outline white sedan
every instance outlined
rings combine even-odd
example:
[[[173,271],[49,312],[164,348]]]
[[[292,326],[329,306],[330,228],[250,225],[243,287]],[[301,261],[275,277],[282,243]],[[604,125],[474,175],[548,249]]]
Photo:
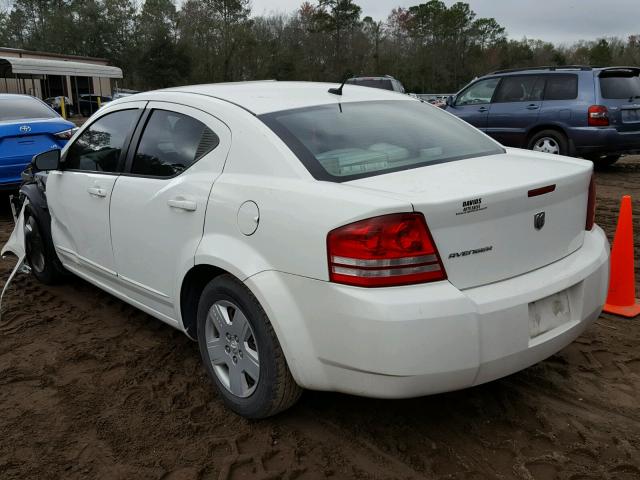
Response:
[[[522,150],[507,149],[452,115],[405,95],[363,87],[297,82],[250,82],[182,87],[125,97],[101,108],[60,153],[50,151],[34,158],[33,171],[49,171],[21,189],[24,202],[16,233],[3,252],[25,253],[33,274],[45,283],[55,282],[71,272],[198,340],[204,364],[226,405],[242,416],[261,419],[292,406],[304,388],[386,398],[412,397],[470,387],[519,371],[563,349],[599,317],[608,286],[608,241],[594,221],[594,193],[591,162]]]

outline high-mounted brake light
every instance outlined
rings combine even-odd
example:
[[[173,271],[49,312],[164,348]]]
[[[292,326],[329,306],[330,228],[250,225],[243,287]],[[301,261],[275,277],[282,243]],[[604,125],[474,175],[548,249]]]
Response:
[[[595,222],[596,198],[596,187],[593,175],[592,176],[590,182],[589,188],[586,219],[585,230],[589,231],[593,229]]]
[[[609,126],[609,120],[608,111],[607,107],[599,105],[593,105],[588,108],[588,126]]]
[[[419,213],[405,213],[380,216],[360,221],[332,230],[327,237],[329,275],[332,282],[365,287],[379,287],[403,285],[436,281],[446,279],[446,274],[435,245],[429,231],[423,215]]]

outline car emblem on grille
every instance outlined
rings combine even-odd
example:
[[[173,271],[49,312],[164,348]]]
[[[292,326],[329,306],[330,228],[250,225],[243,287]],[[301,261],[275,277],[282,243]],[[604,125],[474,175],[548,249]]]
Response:
[[[541,212],[534,215],[534,226],[536,230],[540,230],[544,227],[545,223],[545,212]]]
[[[31,127],[27,125],[21,125],[19,129],[21,133],[27,133],[31,131]]]

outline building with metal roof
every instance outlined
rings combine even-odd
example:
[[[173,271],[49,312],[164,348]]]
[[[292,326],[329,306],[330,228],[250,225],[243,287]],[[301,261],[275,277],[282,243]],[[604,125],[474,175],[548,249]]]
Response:
[[[0,47],[0,93],[23,93],[44,99],[54,97],[66,97],[73,104],[77,104],[81,96],[90,94],[107,97],[111,96],[114,82],[123,77],[121,68],[108,65],[108,61],[102,58],[84,57],[10,48]]]

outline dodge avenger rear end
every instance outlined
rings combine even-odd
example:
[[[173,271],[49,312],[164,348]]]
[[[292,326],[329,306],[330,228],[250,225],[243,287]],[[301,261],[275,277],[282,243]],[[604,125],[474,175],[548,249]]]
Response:
[[[253,82],[175,88],[131,96],[106,105],[76,134],[62,153],[37,156],[32,170],[48,170],[47,180],[23,187],[26,256],[36,277],[48,282],[62,278],[66,269],[198,339],[204,364],[227,406],[243,416],[258,418],[274,414],[296,402],[302,387],[384,398],[411,397],[469,387],[516,372],[562,350],[599,317],[608,285],[608,242],[602,230],[594,224],[595,196],[591,162],[517,149],[507,149],[451,114],[398,93],[347,85],[340,89],[318,83]],[[50,215],[33,207],[45,197]],[[4,250],[21,251],[11,243]]]

